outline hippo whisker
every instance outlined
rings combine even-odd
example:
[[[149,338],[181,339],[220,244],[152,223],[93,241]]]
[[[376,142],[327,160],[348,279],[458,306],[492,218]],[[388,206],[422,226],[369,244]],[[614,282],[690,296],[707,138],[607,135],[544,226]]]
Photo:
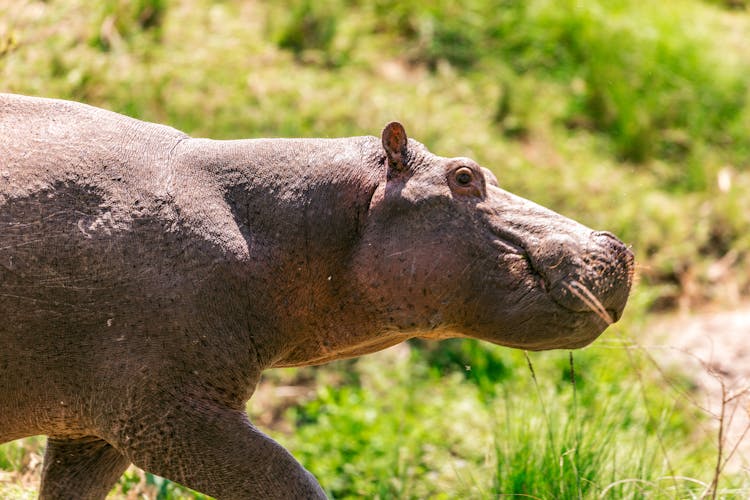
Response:
[[[524,255],[525,253],[524,249],[519,246],[509,242],[502,239],[496,239],[491,243],[503,252],[511,254]]]
[[[571,280],[573,281],[563,283],[563,286],[580,300],[604,321],[608,325],[614,324],[614,320],[596,296],[585,286],[576,280]]]

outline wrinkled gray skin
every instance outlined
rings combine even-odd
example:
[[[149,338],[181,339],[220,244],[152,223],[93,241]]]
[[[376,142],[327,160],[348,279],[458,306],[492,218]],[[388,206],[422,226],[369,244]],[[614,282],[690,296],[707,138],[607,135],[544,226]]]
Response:
[[[614,236],[588,228],[500,189],[491,173],[468,158],[440,158],[406,136],[399,123],[388,124],[381,138],[214,140],[193,139],[176,130],[75,103],[0,94],[0,442],[40,434],[49,435],[41,488],[41,498],[103,498],[130,463],[218,498],[302,498],[325,497],[316,480],[289,453],[250,424],[243,408],[265,368],[315,364],[376,351],[411,338],[473,337],[528,350],[586,346],[606,328],[606,322],[565,287],[576,281],[590,290],[615,320],[621,315],[630,287],[634,257]]]

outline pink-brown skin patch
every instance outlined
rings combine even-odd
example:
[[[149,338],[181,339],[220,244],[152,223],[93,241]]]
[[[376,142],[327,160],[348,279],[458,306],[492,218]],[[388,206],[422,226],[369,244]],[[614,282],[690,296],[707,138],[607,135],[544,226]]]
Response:
[[[178,131],[75,103],[0,94],[0,372],[0,442],[36,434],[50,435],[42,483],[41,498],[103,498],[129,462],[217,498],[324,498],[317,482],[289,453],[250,424],[243,410],[264,368],[306,365],[372,352],[411,338],[473,337],[508,346],[529,349],[573,348],[588,344],[622,314],[631,284],[634,256],[611,234],[592,230],[499,188],[495,176],[469,158],[441,158],[408,137],[400,123],[387,124],[380,138],[213,140],[191,138]]]

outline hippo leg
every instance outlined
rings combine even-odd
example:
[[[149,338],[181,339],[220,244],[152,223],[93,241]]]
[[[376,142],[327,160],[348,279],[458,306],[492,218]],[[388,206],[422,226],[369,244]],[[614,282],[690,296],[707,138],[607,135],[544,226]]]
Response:
[[[130,463],[128,459],[105,441],[95,437],[88,437],[77,439],[59,439],[50,437],[47,442],[42,475],[40,499],[47,500],[68,498],[85,499],[104,499]]]
[[[121,444],[125,452],[136,466],[221,500],[301,498],[308,499],[327,498],[316,479],[283,447],[254,427],[243,411],[209,403],[193,401],[191,405],[182,405],[179,414],[171,414],[165,418],[156,418],[140,432]]]

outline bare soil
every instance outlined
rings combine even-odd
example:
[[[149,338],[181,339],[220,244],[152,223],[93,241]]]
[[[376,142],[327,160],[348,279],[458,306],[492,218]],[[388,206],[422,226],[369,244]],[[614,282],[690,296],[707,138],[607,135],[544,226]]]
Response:
[[[723,422],[722,443],[722,453],[725,457],[732,456],[727,465],[728,470],[750,472],[750,302],[745,302],[731,310],[717,311],[685,312],[656,318],[648,325],[647,348],[657,362],[666,369],[675,368],[690,377],[696,388],[689,397],[713,417],[718,444],[718,431]]]

